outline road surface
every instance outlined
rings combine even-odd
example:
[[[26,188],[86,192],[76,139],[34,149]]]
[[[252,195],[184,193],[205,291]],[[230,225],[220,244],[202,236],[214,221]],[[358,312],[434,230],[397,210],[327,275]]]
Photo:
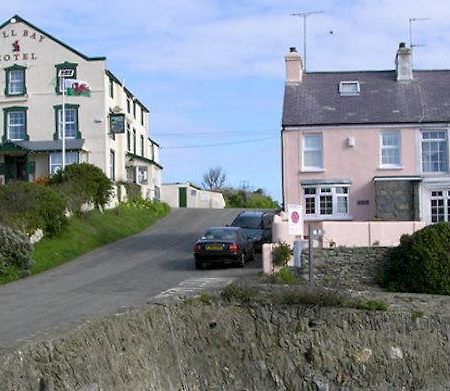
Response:
[[[244,274],[255,273],[260,265],[257,260],[248,264],[245,269],[233,268],[218,268],[200,271],[194,269],[192,251],[193,243],[207,227],[229,224],[240,211],[230,209],[218,210],[174,209],[169,216],[159,221],[149,229],[139,234],[113,243],[92,252],[56,269],[9,284],[0,287],[0,347],[4,347],[55,328],[65,327],[71,324],[91,317],[113,313],[127,308],[146,303],[162,292],[179,285],[186,285],[186,281],[199,281],[217,278],[238,277]]]

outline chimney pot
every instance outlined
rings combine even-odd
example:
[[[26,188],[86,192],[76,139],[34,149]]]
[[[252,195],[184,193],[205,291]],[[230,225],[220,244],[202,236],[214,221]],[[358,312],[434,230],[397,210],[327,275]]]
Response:
[[[399,48],[405,48],[406,46],[405,42],[400,42],[399,44]]]
[[[290,47],[290,52],[292,53],[297,52],[297,51],[296,47]]]

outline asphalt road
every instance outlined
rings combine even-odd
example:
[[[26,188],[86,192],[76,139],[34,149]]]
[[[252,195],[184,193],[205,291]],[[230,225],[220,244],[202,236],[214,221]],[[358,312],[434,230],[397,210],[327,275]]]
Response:
[[[137,235],[118,241],[94,251],[56,269],[9,284],[0,287],[0,346],[4,347],[54,329],[59,329],[88,318],[117,312],[125,308],[147,303],[153,297],[188,280],[228,277],[232,278],[256,272],[261,262],[255,261],[248,264],[245,269],[233,268],[217,268],[201,271],[195,270],[193,263],[192,246],[195,241],[207,227],[229,224],[239,211],[230,209],[218,210],[174,209],[169,216],[159,221],[149,229]]]

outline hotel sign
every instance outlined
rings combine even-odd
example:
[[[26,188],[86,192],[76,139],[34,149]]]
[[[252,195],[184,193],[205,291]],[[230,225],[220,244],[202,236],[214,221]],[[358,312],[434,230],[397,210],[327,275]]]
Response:
[[[2,32],[0,36],[0,40],[4,42],[6,40],[11,40],[11,53],[0,54],[0,62],[21,61],[36,60],[37,58],[36,53],[29,53],[21,52],[21,42],[28,40],[32,40],[39,43],[46,39],[44,35],[28,29],[19,30],[13,29],[9,29]]]

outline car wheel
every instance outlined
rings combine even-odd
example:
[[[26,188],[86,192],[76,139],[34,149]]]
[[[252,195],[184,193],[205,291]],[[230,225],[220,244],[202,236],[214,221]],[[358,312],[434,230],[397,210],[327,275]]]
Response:
[[[196,259],[195,264],[195,268],[199,270],[203,270],[204,269],[204,265],[201,261],[197,261]]]
[[[237,265],[238,267],[243,268],[244,268],[246,262],[246,258],[245,253],[241,253],[239,257],[239,259]]]

